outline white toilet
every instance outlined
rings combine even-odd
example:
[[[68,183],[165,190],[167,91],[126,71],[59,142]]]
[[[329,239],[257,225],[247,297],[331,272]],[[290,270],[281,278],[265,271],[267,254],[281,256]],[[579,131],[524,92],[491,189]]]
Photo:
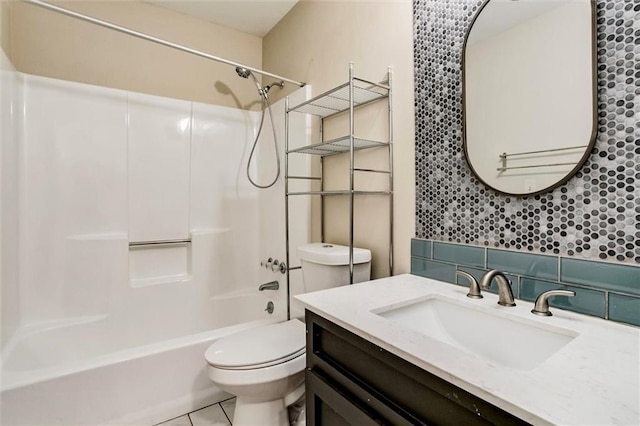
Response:
[[[305,325],[301,320],[293,319],[285,322],[257,327],[216,341],[207,349],[205,356],[208,366],[208,376],[221,389],[237,396],[233,426],[246,426],[263,425],[267,426],[288,425],[287,406],[297,401],[304,394],[305,342]],[[349,284],[349,247],[322,243],[313,243],[298,247],[298,255],[301,262],[305,292],[310,292]],[[354,248],[354,283],[370,280],[371,252],[365,249]]]

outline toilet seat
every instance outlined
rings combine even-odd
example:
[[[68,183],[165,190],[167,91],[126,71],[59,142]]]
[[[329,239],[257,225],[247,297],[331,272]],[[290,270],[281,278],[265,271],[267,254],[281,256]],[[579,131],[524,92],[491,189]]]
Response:
[[[207,372],[209,378],[219,385],[223,385],[225,389],[231,393],[237,394],[232,390],[238,386],[253,386],[269,383],[272,388],[274,383],[281,382],[289,385],[292,381],[296,381],[296,385],[302,383],[306,364],[306,356],[303,354],[284,362],[266,367],[258,368],[230,369],[208,365]],[[297,383],[298,379],[301,382]]]
[[[221,339],[212,344],[205,353],[205,358],[211,367],[224,370],[250,370],[270,367],[287,362],[302,356],[305,352],[306,335],[305,324],[295,319],[284,322],[256,327]]]
[[[305,354],[305,348],[303,347],[298,351],[292,354],[285,356],[281,358],[266,362],[262,363],[245,365],[243,366],[225,366],[217,365],[211,362],[208,362],[210,366],[218,369],[236,371],[247,370],[251,370],[265,368],[275,366],[292,360]]]

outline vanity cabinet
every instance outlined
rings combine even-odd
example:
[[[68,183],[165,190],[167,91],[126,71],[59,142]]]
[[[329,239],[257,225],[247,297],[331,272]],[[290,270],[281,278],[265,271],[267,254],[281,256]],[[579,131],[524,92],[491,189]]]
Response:
[[[306,310],[307,343],[306,362],[306,405],[308,425],[367,425],[371,424],[414,425],[521,425],[528,424],[499,408],[408,362],[314,313]]]

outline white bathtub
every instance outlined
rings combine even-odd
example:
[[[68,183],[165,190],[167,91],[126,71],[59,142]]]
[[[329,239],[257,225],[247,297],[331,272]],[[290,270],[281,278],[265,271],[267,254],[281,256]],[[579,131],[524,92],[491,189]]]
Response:
[[[45,425],[154,424],[214,403],[229,396],[215,387],[207,377],[204,352],[211,343],[222,337],[254,326],[285,319],[263,312],[266,297],[262,294],[246,295],[222,298],[215,302],[228,308],[234,306],[236,311],[250,310],[261,313],[253,315],[254,321],[134,347],[111,351],[106,346],[116,348],[127,340],[113,338],[123,333],[110,333],[108,318],[95,318],[71,325],[43,328],[16,336],[4,350],[0,397],[0,424],[5,425]]]

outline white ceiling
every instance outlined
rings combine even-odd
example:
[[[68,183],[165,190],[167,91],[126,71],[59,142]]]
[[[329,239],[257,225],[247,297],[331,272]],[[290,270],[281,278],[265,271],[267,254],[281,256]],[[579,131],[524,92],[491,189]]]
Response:
[[[199,18],[220,25],[236,29],[240,31],[262,37],[268,33],[288,12],[299,0],[148,0],[159,6]]]

